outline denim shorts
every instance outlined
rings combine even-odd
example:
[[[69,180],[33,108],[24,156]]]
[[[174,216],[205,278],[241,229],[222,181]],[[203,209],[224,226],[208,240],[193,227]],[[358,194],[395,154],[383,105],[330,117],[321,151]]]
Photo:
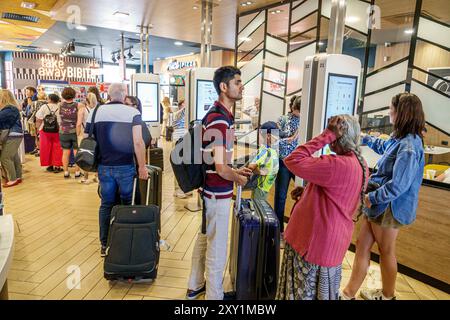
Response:
[[[383,228],[392,228],[397,229],[403,226],[402,224],[397,221],[394,217],[392,213],[391,206],[389,205],[383,213],[378,216],[374,218],[371,218],[367,217],[368,221],[376,224]]]
[[[62,149],[67,150],[73,149],[76,150],[78,149],[78,139],[76,133],[74,133],[64,134],[60,133],[60,141]]]

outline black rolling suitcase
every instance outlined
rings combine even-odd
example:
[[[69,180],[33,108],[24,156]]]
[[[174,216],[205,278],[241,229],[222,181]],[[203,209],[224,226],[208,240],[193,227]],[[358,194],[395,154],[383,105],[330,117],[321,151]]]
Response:
[[[104,277],[108,280],[127,280],[156,279],[160,253],[160,208],[155,205],[135,205],[118,205],[113,207],[111,215],[111,220],[106,253],[104,264]],[[132,204],[134,203],[136,190],[136,179],[134,184]],[[152,186],[148,186],[147,189],[146,199],[150,199],[149,194]],[[150,177],[148,184],[153,183]]]
[[[231,281],[236,295],[236,300],[273,300],[276,294],[278,282],[280,255],[280,226],[276,215],[268,202],[264,200],[241,199],[242,187],[238,187],[232,224],[232,231],[230,253],[230,263],[229,268]]]
[[[161,170],[165,171],[164,170],[164,166],[163,149],[161,148],[150,148],[148,152],[148,156],[150,157],[150,162],[149,160],[150,165],[161,168]]]
[[[161,208],[162,202],[162,172],[161,168],[147,164],[146,168],[147,168],[150,181],[148,184],[147,181],[139,179],[139,183],[136,193],[135,197],[136,199],[135,203],[138,205],[151,204],[155,205]],[[150,192],[146,192],[148,188],[150,188]]]

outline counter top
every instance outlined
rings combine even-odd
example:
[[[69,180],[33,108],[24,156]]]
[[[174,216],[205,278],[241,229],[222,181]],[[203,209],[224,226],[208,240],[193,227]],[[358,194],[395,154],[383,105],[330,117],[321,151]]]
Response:
[[[4,215],[0,217],[0,291],[3,286],[7,278],[8,272],[13,259],[14,235],[14,223],[12,215]]]

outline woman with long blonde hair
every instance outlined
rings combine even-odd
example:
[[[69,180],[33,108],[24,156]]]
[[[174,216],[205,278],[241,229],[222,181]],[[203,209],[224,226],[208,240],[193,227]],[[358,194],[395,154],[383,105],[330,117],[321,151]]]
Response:
[[[162,128],[162,133],[161,133],[164,137],[166,134],[166,129],[168,125],[170,113],[171,113],[171,105],[169,97],[165,96],[167,97],[164,97],[161,104],[162,104],[163,111]]]
[[[23,131],[19,109],[19,105],[11,91],[3,89],[0,92],[0,128],[1,132],[0,139],[1,151],[0,160],[1,164],[5,171],[7,176],[7,180],[3,186],[6,187],[12,187],[22,182],[22,167],[19,152],[19,147],[23,139]]]

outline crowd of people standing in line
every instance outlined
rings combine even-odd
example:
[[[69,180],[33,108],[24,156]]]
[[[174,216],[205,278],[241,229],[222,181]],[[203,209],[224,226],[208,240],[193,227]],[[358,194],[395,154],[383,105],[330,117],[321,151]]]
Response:
[[[83,172],[73,163],[73,159],[83,138],[87,120],[94,108],[107,102],[101,96],[98,88],[94,86],[89,88],[85,101],[81,103],[75,101],[76,91],[71,87],[64,88],[61,93],[57,92],[47,95],[43,86],[37,88],[29,87],[25,88],[26,97],[22,104],[18,103],[11,91],[4,89],[0,90],[0,124],[1,136],[0,140],[2,172],[4,187],[13,187],[22,182],[22,164],[20,146],[23,142],[25,133],[33,137],[35,148],[29,153],[39,157],[41,166],[46,167],[46,171],[57,173],[64,172],[64,178],[70,178],[69,167],[74,167],[74,175],[76,179],[80,178],[80,183],[87,184],[98,181],[97,175],[90,181],[88,172]],[[137,109],[141,108],[140,100],[132,96],[127,96],[125,104]],[[143,133],[148,145],[151,138],[146,125]]]
[[[401,228],[414,222],[424,165],[423,134],[425,119],[420,99],[412,93],[399,93],[392,98],[389,115],[394,131],[390,138],[385,140],[360,133],[359,119],[350,115],[339,115],[328,119],[328,125],[321,134],[302,145],[298,145],[298,132],[301,110],[301,97],[292,97],[290,105],[290,112],[275,122],[263,123],[260,128],[260,145],[256,156],[247,167],[236,169],[231,168],[234,138],[227,133],[234,128],[233,106],[242,96],[243,87],[240,70],[233,67],[223,67],[216,70],[213,82],[219,97],[214,106],[222,112],[208,113],[203,122],[203,152],[215,161],[207,170],[205,184],[200,190],[204,200],[206,219],[206,234],[199,230],[193,250],[191,270],[186,297],[191,300],[206,292],[206,299],[224,299],[222,279],[226,261],[229,216],[234,183],[244,187],[253,173],[259,175],[256,192],[251,193],[254,198],[264,199],[275,184],[275,211],[280,221],[282,238],[285,243],[284,254],[276,299],[353,299],[364,280],[369,264],[371,246],[376,242],[380,250],[380,263],[383,288],[375,290],[361,290],[363,299],[382,300],[395,299],[395,283],[397,272],[395,244],[398,233]],[[142,108],[138,98],[126,96],[126,86],[113,83],[108,90],[109,102],[103,102],[96,88],[90,90],[85,104],[74,102],[75,90],[66,87],[61,94],[63,101],[55,93],[45,97],[30,89],[27,102],[46,101],[32,111],[39,140],[41,165],[57,173],[62,166],[65,178],[71,177],[68,168],[70,150],[76,152],[81,137],[86,136],[94,124],[94,133],[99,145],[99,160],[98,177],[100,185],[101,204],[99,211],[101,254],[105,255],[111,209],[117,202],[117,195],[124,204],[131,203],[133,178],[137,175],[142,179],[149,178],[145,165],[145,150],[148,139],[141,116]],[[6,187],[19,184],[23,178],[18,151],[23,135],[20,107],[10,91],[0,91],[0,129],[3,133],[1,161],[7,175]],[[342,262],[351,240],[355,220],[362,216],[362,226],[358,236],[351,279],[340,293]],[[308,182],[306,187],[296,187],[290,196],[296,201],[285,231],[283,219],[289,184],[296,175]],[[378,170],[371,174],[360,150],[361,142],[382,156],[378,163]],[[180,100],[178,112],[174,114],[174,128],[184,134],[185,104]],[[58,132],[46,132],[45,128],[52,116],[57,118]],[[328,144],[334,155],[313,156]],[[222,132],[224,139],[211,140],[208,130]],[[95,122],[92,118],[93,109],[105,103],[107,107],[98,108]],[[75,178],[84,175],[76,167]],[[276,140],[278,151],[271,147]],[[278,137],[273,134],[274,129],[280,133]]]

